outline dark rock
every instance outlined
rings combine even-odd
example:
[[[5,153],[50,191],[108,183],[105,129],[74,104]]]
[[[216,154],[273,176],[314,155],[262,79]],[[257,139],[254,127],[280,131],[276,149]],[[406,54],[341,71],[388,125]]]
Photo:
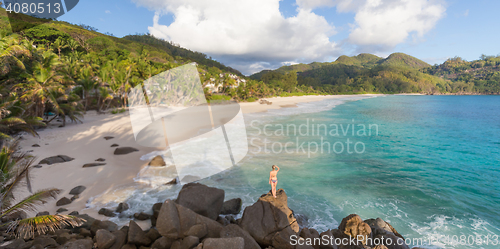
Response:
[[[40,212],[36,214],[36,217],[49,215],[51,214],[47,211],[42,211],[44,212]]]
[[[33,245],[39,245],[43,247],[43,248],[48,247],[54,247],[58,245],[56,241],[52,238],[48,236],[47,236],[44,235],[36,237],[33,241]]]
[[[166,164],[162,156],[158,155],[159,156],[154,157],[149,163],[148,165],[153,167],[157,167],[166,166]]]
[[[73,211],[68,214],[69,215],[74,216],[75,215],[79,215],[79,212],[77,211]]]
[[[36,168],[42,168],[44,166],[38,165],[36,165],[32,167]]]
[[[345,234],[352,237],[357,238],[358,235],[366,238],[370,235],[371,234],[371,230],[370,226],[366,223],[356,214],[351,214],[343,219],[339,226],[339,230]],[[367,242],[367,239],[365,239],[363,243],[365,246]]]
[[[189,183],[184,185],[179,193],[177,198],[176,203],[190,209],[199,214],[210,218],[216,220],[220,213],[222,206],[224,202],[224,190],[219,189],[215,188],[209,187],[205,185],[197,183]]]
[[[40,145],[38,144],[33,144],[32,147],[40,147]]]
[[[64,155],[59,155],[57,156],[49,157],[44,159],[39,162],[39,164],[46,164],[50,165],[60,163],[68,162],[73,160],[75,159]]]
[[[109,140],[115,138],[111,136],[107,136],[103,138],[106,140]]]
[[[198,224],[193,226],[188,230],[188,231],[184,233],[184,236],[194,236],[200,239],[202,239],[208,234],[207,227],[205,224]]]
[[[83,228],[81,228],[79,232],[79,234],[85,237],[91,237],[92,235],[91,231],[87,229]]]
[[[99,229],[96,233],[95,239],[96,241],[97,247],[100,249],[108,249],[115,243],[116,237],[110,232],[104,229]]]
[[[314,229],[310,228],[303,228],[300,233],[299,236],[305,239],[310,239],[310,241],[315,241],[315,239],[319,239],[320,238],[320,234]],[[315,249],[320,249],[320,244],[314,244],[311,246]]]
[[[153,214],[151,218],[151,222],[153,228],[154,227],[156,226],[156,222],[162,205],[162,203],[155,203],[152,208],[153,212]]]
[[[140,213],[136,213],[132,216],[137,220],[147,220],[151,218],[151,215],[141,212]]]
[[[79,198],[79,195],[75,195],[71,197],[70,200],[73,201]]]
[[[124,211],[128,210],[129,209],[129,205],[126,203],[119,203],[118,208],[117,206],[116,212],[121,213]]]
[[[241,210],[242,205],[242,201],[240,198],[236,198],[227,201],[223,203],[222,209],[220,214],[226,215],[229,214],[238,214]]]
[[[112,233],[115,237],[115,243],[109,248],[112,249],[121,249],[126,243],[127,238],[127,234],[124,232],[120,230],[112,232]]]
[[[115,148],[114,155],[123,155],[138,151],[139,151],[138,149],[131,147],[120,147],[116,149]]]
[[[110,217],[114,217],[116,216],[116,212],[115,214],[112,210],[105,208],[101,208],[98,212],[98,214],[105,215],[103,216]]]
[[[219,216],[216,221],[220,224],[224,226],[228,225],[229,224],[231,223],[224,217],[220,216]]]
[[[71,203],[72,201],[66,197],[64,197],[62,198],[56,202],[56,206],[61,206],[66,205]]]
[[[372,230],[372,233],[375,237],[375,235],[384,234],[393,234],[403,239],[405,238],[400,234],[387,222],[380,218],[376,218],[378,219],[368,219],[364,221],[364,222],[368,224]]]
[[[106,221],[94,220],[90,228],[90,231],[94,237],[98,229],[104,229],[110,232],[112,232],[117,231],[118,225],[110,221]]]
[[[172,244],[174,240],[166,237],[162,237],[158,239],[152,244],[151,249],[167,249],[171,248]]]
[[[28,244],[27,242],[23,248],[36,249],[46,249],[42,246],[37,244],[35,245],[34,246],[32,240],[31,242],[31,247],[28,246],[30,246],[29,242]]]
[[[181,248],[191,249],[199,244],[199,238],[198,238],[194,236],[188,236],[184,238],[181,243]],[[228,247],[223,247],[226,248]]]
[[[128,243],[140,246],[146,246],[150,245],[152,241],[147,237],[145,232],[139,227],[135,221],[131,220],[129,224],[128,239]]]
[[[10,221],[20,220],[25,219],[28,217],[26,213],[27,212],[22,211],[18,211],[13,213],[12,213],[5,216],[0,219],[1,222],[6,223]]]
[[[151,228],[146,234],[146,235],[151,241],[155,241],[159,238],[161,237],[161,236],[158,231],[154,228]]]
[[[5,249],[14,249],[23,248],[25,246],[26,242],[22,239],[15,239],[13,240],[7,241],[3,243],[0,244],[0,248]]]
[[[60,209],[56,210],[56,213],[60,213],[68,211],[68,209],[62,208],[58,208]]]
[[[240,237],[244,239],[244,249],[258,249],[262,248],[259,245],[251,235],[246,231],[237,225],[233,224],[231,224],[226,226],[221,230],[220,235],[221,238],[231,238]]]
[[[229,221],[230,224],[237,224],[237,222],[234,217],[233,215],[228,215],[224,217],[226,218],[225,219]]]
[[[99,162],[103,162],[107,159],[101,158],[96,159],[95,161]]]
[[[174,185],[178,183],[179,182],[177,177],[168,182],[163,185]]]
[[[90,239],[81,239],[77,240],[68,242],[61,246],[57,247],[57,249],[92,249],[94,244],[92,240]]]
[[[292,248],[290,241],[290,236],[298,234],[299,228],[292,212],[288,207],[287,202],[287,195],[283,189],[279,189],[277,192],[277,198],[274,198],[271,193],[264,195],[253,205],[245,208],[243,215],[240,222],[240,226],[245,230],[263,247],[272,246],[278,249],[281,248]]]
[[[56,240],[57,243],[61,245],[65,244],[67,242],[72,239],[72,238],[76,236],[76,235],[73,236],[71,235],[67,232],[57,235]]]
[[[176,239],[182,238],[185,233],[193,226],[197,224],[205,224],[207,228],[208,233],[206,237],[210,238],[219,237],[219,234],[223,226],[211,219],[201,215],[196,214],[196,213],[189,209],[177,204],[171,200],[167,200],[162,204],[160,211],[157,221],[156,226],[160,234],[165,237]]]
[[[120,249],[137,249],[137,247],[135,245],[131,244],[126,244]]]
[[[107,164],[105,163],[88,163],[86,164],[85,164],[81,167],[85,168],[94,167],[103,166]]]
[[[80,228],[84,228],[88,230],[90,230],[92,225],[95,221],[96,219],[86,214],[81,214],[77,215],[74,215],[77,217],[85,220],[85,222],[80,227],[72,229],[73,233],[78,233],[80,232]]]
[[[245,243],[243,238],[239,237],[235,237],[231,238],[210,238],[203,241],[203,249],[218,249],[222,248],[227,249],[244,249],[245,247]]]
[[[117,144],[113,144],[109,147],[119,147],[119,145]]]
[[[78,195],[82,193],[86,188],[86,187],[81,185],[76,187],[75,187],[68,193],[71,195]]]
[[[327,236],[326,238],[328,238],[328,243],[322,243],[320,246],[321,249],[338,249],[338,245],[336,244],[335,243],[335,237],[331,231],[332,230],[328,230],[319,234],[320,238],[324,238],[323,236]],[[333,244],[332,242],[333,240]]]
[[[120,231],[122,231],[127,235],[128,235],[129,227],[127,226],[122,226],[124,227],[120,228]]]

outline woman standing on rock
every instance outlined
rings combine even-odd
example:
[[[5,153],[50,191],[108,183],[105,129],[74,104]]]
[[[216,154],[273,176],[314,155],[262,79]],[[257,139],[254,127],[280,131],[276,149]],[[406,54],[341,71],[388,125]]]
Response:
[[[278,166],[274,165],[272,167],[272,171],[270,172],[269,183],[272,187],[272,193],[274,197],[275,199],[276,197],[276,188],[278,180],[277,179],[277,173],[279,172],[280,168]]]

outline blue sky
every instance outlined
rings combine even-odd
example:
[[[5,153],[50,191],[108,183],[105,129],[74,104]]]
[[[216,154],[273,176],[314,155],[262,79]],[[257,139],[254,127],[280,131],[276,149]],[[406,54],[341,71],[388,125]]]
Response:
[[[476,60],[481,54],[494,55],[499,54],[498,43],[500,36],[497,12],[500,8],[500,1],[416,0],[271,0],[111,0],[102,1],[86,0],[80,2],[74,9],[58,19],[78,24],[82,23],[98,28],[100,32],[109,32],[119,37],[131,34],[149,32],[158,37],[173,41],[192,50],[206,53],[214,58],[247,74],[269,68],[273,69],[285,64],[298,63],[309,63],[315,61],[332,61],[342,54],[355,55],[361,52],[373,53],[384,57],[394,52],[403,52],[421,59],[431,64],[440,63],[451,57],[459,56],[467,60]]]

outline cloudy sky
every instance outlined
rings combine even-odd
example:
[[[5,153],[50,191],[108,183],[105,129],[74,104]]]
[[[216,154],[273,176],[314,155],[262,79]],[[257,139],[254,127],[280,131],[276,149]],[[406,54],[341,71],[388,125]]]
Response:
[[[499,29],[497,11],[500,7],[500,1],[434,0],[171,0],[109,0],[103,1],[88,0],[79,2],[79,6],[59,19],[75,23],[83,23],[96,27],[102,32],[109,32],[119,37],[137,33],[150,33],[157,37],[174,42],[192,50],[202,52],[248,75],[264,69],[273,69],[287,64],[332,61],[341,55],[355,55],[361,53],[371,53],[384,57],[394,52],[403,52],[419,58],[431,64],[441,63],[449,57],[460,56],[468,60],[476,60],[481,54],[496,55],[500,52],[498,48]]]

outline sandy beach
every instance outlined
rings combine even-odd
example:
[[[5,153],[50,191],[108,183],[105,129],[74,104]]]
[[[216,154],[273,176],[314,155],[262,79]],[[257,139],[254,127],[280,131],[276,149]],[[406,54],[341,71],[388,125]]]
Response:
[[[88,214],[94,217],[107,218],[97,214],[97,210],[86,209],[86,204],[89,198],[97,196],[122,186],[133,183],[133,179],[143,167],[147,166],[148,162],[139,160],[141,156],[159,149],[140,146],[135,141],[128,112],[117,114],[97,114],[93,111],[88,111],[82,123],[67,123],[67,127],[59,128],[59,123],[55,123],[42,130],[38,131],[40,137],[24,136],[20,144],[24,150],[37,157],[37,163],[45,158],[60,155],[68,156],[75,159],[71,161],[49,165],[43,164],[41,168],[35,168],[32,172],[32,185],[34,191],[49,188],[58,188],[62,190],[57,199],[65,197],[70,198],[70,190],[77,186],[85,186],[86,190],[81,193],[78,198],[71,203],[62,207],[69,210],[61,214],[66,214],[72,211],[77,211]],[[265,98],[273,104],[269,105],[257,102],[249,103],[240,103],[243,113],[264,112],[271,109],[288,108],[296,107],[300,103],[318,101],[326,99],[347,97],[345,95],[335,95],[331,96],[310,96]],[[124,155],[114,155],[115,147],[111,147],[114,143],[122,147],[134,147],[140,151]],[[38,211],[48,211],[53,215],[59,207],[55,206],[57,200],[53,200],[44,205],[39,207]],[[83,168],[83,164],[94,163],[100,158],[105,159],[106,165],[94,167]],[[114,137],[106,141],[107,136]],[[39,147],[33,147],[36,143]]]

